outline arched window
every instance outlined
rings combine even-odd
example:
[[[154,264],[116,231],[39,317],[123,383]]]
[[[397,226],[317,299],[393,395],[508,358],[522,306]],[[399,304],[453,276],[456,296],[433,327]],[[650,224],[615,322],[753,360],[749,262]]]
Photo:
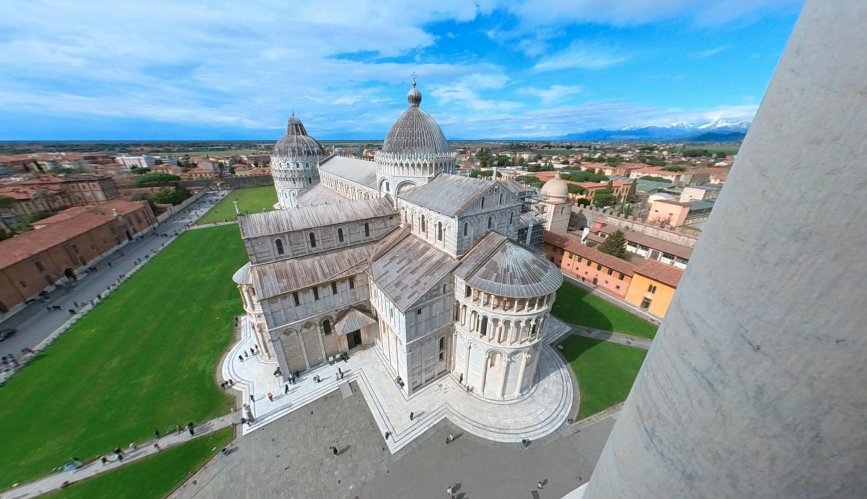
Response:
[[[442,223],[438,221],[437,228],[437,240],[442,242],[443,238],[443,230]]]
[[[499,196],[498,204],[502,204],[503,199],[503,195],[504,194],[500,193]]]
[[[485,204],[485,199],[483,196],[481,199],[481,208],[484,208]]]
[[[463,227],[463,236],[467,236],[468,234],[468,223],[465,222],[464,226]]]
[[[364,233],[365,237],[369,237],[370,235],[370,230],[369,223],[366,222],[364,225]]]
[[[426,216],[422,215],[420,221],[420,228],[421,232],[426,233],[426,222],[425,217]]]
[[[283,255],[284,253],[284,249],[283,244],[281,239],[276,239],[275,243],[276,249],[278,255]]]
[[[316,246],[316,238],[315,234],[311,232],[309,235],[310,246],[311,248],[315,248]]]
[[[513,222],[513,218],[514,212],[510,212],[509,219],[509,224],[511,225]]]
[[[390,184],[387,180],[385,183],[385,188],[386,192],[390,192]]]
[[[338,237],[338,241],[341,243],[344,242],[344,235],[343,230],[342,228],[338,228],[337,233]]]
[[[322,324],[323,330],[324,335],[330,335],[332,332],[330,321],[326,319],[327,320],[324,320]]]
[[[488,320],[487,316],[483,316],[481,322],[480,329],[479,327],[480,335],[482,337],[486,336],[486,332],[488,324]]]
[[[493,224],[493,221],[492,217],[489,216],[488,218],[487,225],[488,229],[491,229]]]

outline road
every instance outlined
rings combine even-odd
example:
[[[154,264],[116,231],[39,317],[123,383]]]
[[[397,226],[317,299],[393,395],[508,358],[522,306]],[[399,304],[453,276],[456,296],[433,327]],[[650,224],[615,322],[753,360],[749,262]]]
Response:
[[[173,240],[176,232],[181,233],[187,225],[193,223],[213,206],[226,192],[206,193],[200,200],[177,212],[157,226],[149,234],[141,236],[119,248],[96,264],[97,272],[81,273],[74,287],[59,287],[50,293],[46,301],[32,303],[8,319],[0,323],[0,329],[15,328],[19,331],[15,336],[0,343],[0,357],[11,353],[20,358],[21,350],[26,347],[33,348],[52,333],[71,317],[69,310],[80,310],[84,304],[90,302],[116,282],[121,274],[127,274],[137,265],[135,261],[155,254]],[[61,307],[60,311],[49,311],[48,307],[54,305]]]

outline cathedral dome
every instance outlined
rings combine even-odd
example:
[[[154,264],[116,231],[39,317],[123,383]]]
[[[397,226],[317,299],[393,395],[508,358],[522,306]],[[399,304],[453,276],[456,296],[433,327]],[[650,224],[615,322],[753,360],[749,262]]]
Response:
[[[546,200],[567,200],[568,196],[568,184],[560,178],[559,171],[554,178],[546,182],[541,189],[541,193]]]
[[[407,95],[409,106],[395,122],[388,133],[382,147],[382,153],[407,154],[448,154],[449,150],[447,141],[441,129],[434,119],[419,107],[422,99],[421,92],[415,88],[416,84],[413,81],[413,87]]]
[[[325,156],[326,152],[323,146],[315,139],[307,134],[305,127],[300,120],[293,113],[288,122],[286,134],[275,144],[273,154],[278,156],[289,157]]]

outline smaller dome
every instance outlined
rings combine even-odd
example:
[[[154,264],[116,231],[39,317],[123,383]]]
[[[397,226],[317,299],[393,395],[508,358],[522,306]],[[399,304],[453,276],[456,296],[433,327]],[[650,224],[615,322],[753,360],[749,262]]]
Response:
[[[408,103],[413,107],[419,107],[422,99],[422,96],[420,91],[416,89],[416,83],[414,80],[412,84],[412,89],[408,92],[407,97]]]
[[[560,178],[559,171],[554,178],[546,182],[542,187],[541,192],[545,199],[560,200],[567,200],[568,196],[568,184]]]
[[[273,154],[286,157],[323,156],[327,154],[323,146],[315,139],[307,134],[305,127],[298,117],[293,113],[288,121],[286,134],[275,144]]]

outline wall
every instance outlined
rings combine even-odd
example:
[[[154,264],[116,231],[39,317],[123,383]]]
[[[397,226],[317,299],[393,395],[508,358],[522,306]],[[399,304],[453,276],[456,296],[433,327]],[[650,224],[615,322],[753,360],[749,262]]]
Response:
[[[677,289],[640,274],[635,274],[632,279],[624,300],[629,303],[640,308],[645,297],[651,300],[650,306],[644,310],[654,315],[661,318],[665,316],[676,290]],[[650,286],[656,286],[656,290],[651,294],[648,290]]]
[[[612,269],[589,259],[565,251],[561,254],[556,247],[548,243],[542,243],[542,249],[547,257],[560,268],[563,273],[601,289],[606,292],[621,299],[625,298],[630,287],[632,276]]]
[[[648,224],[634,217],[618,217],[609,210],[601,210],[593,208],[575,206],[572,211],[572,216],[570,220],[570,227],[580,228],[591,227],[598,219],[611,226],[627,229],[670,242],[694,248],[698,240],[696,237]]]

